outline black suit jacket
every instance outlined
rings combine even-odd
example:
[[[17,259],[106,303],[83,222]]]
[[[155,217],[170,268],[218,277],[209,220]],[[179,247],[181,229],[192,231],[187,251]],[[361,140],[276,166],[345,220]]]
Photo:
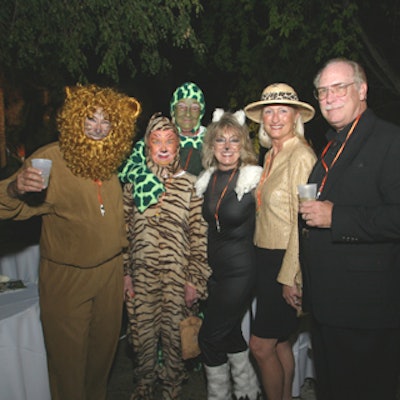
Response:
[[[304,284],[304,308],[311,311],[316,319],[321,323],[339,327],[358,328],[400,327],[400,128],[378,118],[369,108],[364,113],[340,156],[330,171],[320,200],[330,200],[334,204],[331,229],[318,229],[308,228],[300,220],[300,255]],[[316,182],[316,172],[320,165],[319,160],[310,176],[309,182]]]

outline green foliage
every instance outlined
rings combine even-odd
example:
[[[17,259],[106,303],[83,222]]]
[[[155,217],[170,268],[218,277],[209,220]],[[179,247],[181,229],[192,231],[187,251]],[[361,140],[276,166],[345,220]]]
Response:
[[[198,74],[210,74],[209,81],[213,80],[212,74],[222,77],[215,84],[217,90],[224,90],[228,98],[226,106],[234,108],[256,99],[266,85],[275,81],[285,81],[292,84],[301,92],[306,86],[310,92],[310,86],[318,64],[331,57],[357,55],[361,50],[357,23],[355,19],[358,9],[356,2],[350,2],[344,7],[343,2],[337,1],[304,0],[223,0],[204,2],[204,16],[200,19],[199,36],[207,49],[207,56],[197,70]],[[210,71],[209,65],[214,65],[215,69]]]
[[[0,67],[3,71],[35,74],[42,82],[70,80],[77,81],[85,81],[94,74],[103,75],[117,83],[122,70],[133,76],[139,72],[154,75],[169,68],[171,61],[159,51],[165,46],[182,48],[186,46],[201,54],[204,50],[191,26],[193,19],[197,18],[201,10],[200,0],[35,0],[2,0],[0,8],[0,30],[2,39],[0,45]]]
[[[382,3],[370,0],[2,0],[0,7],[0,71],[6,76],[33,80],[36,84],[48,86],[103,79],[115,84],[128,77],[146,78],[153,77],[160,82],[168,76],[170,80],[192,79],[200,83],[210,97],[221,106],[234,109],[256,99],[267,84],[276,81],[285,81],[293,85],[305,100],[310,100],[312,79],[319,66],[328,58],[341,56],[366,61],[375,74],[387,75],[388,68],[382,71],[371,51],[371,45],[378,49],[383,60],[390,60],[393,72],[400,69],[395,56],[400,37],[398,0],[388,0]],[[369,36],[368,49],[360,32]],[[387,82],[395,80],[391,75]]]

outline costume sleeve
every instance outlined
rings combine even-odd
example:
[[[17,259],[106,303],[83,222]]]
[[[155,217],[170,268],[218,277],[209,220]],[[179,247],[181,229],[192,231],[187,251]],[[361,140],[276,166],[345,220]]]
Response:
[[[297,185],[306,183],[316,160],[315,156],[312,152],[303,150],[302,152],[298,151],[295,156],[291,157],[289,166],[288,167],[291,171],[289,180],[290,200],[290,215],[291,229],[288,243],[280,271],[277,278],[277,281],[288,286],[292,286],[296,283],[300,287],[302,282],[299,258],[298,218],[298,200]]]
[[[133,149],[131,154],[125,161],[120,168],[118,176],[122,183],[126,183],[130,182],[133,183],[136,178],[139,169],[147,169],[146,162],[145,151],[144,149],[145,145],[143,139],[138,141],[137,141]]]
[[[139,211],[142,213],[149,207],[157,203],[160,194],[165,191],[164,185],[160,182],[159,178],[150,171],[146,163],[145,144],[143,140],[139,140],[135,145],[131,154],[120,169],[118,176],[122,183],[131,183],[135,186],[134,201]],[[151,192],[152,196],[147,195]]]
[[[202,205],[203,199],[197,196],[193,187],[191,198],[189,224],[190,236],[189,240],[190,252],[190,257],[187,268],[185,272],[187,282],[191,283],[196,289],[200,298],[205,299],[207,295],[207,281],[212,272],[207,261],[207,225],[202,216]]]
[[[10,177],[4,180],[0,181],[0,219],[26,220],[34,216],[42,215],[51,212],[51,205],[45,202],[43,195],[46,193],[28,193],[20,198],[15,198],[8,195],[8,185],[15,180],[19,171]]]
[[[128,275],[132,276],[132,265],[131,261],[132,259],[131,255],[133,251],[132,247],[133,239],[133,229],[130,228],[133,227],[133,221],[134,217],[133,212],[132,184],[128,183],[123,186],[123,201],[124,215],[126,231],[128,242],[128,247],[124,248],[123,255],[124,275]]]

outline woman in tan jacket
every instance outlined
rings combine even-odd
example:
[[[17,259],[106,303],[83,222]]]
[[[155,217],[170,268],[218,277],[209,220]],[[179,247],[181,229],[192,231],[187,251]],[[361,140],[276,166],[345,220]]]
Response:
[[[282,83],[276,83],[265,88],[260,101],[249,104],[245,109],[247,117],[256,122],[261,123],[260,134],[260,142],[265,147],[270,148],[265,157],[264,167],[261,179],[256,191],[256,227],[254,241],[256,247],[257,285],[256,289],[257,309],[250,342],[250,347],[260,369],[263,386],[269,400],[291,400],[291,390],[294,371],[294,361],[289,337],[296,330],[297,324],[296,312],[301,308],[301,280],[298,253],[298,207],[297,184],[305,184],[316,159],[315,154],[303,138],[304,132],[303,123],[313,119],[314,111],[312,106],[299,100],[294,88]]]

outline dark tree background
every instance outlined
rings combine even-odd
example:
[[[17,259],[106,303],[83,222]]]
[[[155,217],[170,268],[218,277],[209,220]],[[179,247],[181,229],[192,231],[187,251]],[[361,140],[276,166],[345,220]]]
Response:
[[[0,12],[0,162],[3,169],[17,161],[21,143],[28,154],[41,145],[57,138],[54,116],[63,99],[64,85],[90,82],[113,86],[139,99],[143,106],[143,114],[139,122],[139,134],[152,113],[159,110],[168,113],[170,96],[176,87],[188,79],[196,82],[205,92],[207,107],[204,123],[208,123],[215,106],[235,110],[259,98],[263,88],[274,81],[284,81],[295,87],[300,98],[318,107],[312,96],[312,80],[319,67],[330,57],[344,56],[360,61],[366,68],[369,79],[369,105],[380,115],[400,124],[400,75],[399,45],[400,39],[400,0],[375,1],[294,0],[10,0],[1,0]],[[317,150],[321,145],[326,126],[319,113],[306,127],[307,134]],[[6,155],[6,145],[13,155]]]

